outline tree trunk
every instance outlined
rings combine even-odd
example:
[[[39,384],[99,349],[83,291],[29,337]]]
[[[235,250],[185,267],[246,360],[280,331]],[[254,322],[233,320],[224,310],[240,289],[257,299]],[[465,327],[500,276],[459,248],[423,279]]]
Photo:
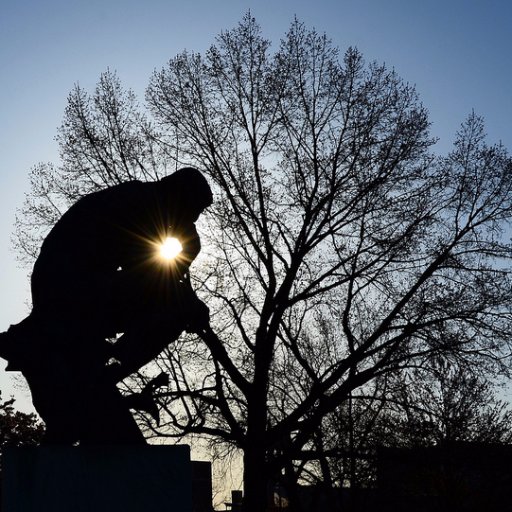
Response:
[[[267,507],[267,488],[269,476],[267,470],[265,449],[261,440],[255,439],[253,443],[249,442],[244,452],[244,485],[243,512],[264,512]]]
[[[266,439],[267,415],[266,392],[266,381],[256,370],[252,392],[248,399],[247,435],[245,440],[244,455],[244,489],[243,512],[264,512],[267,507],[267,485],[269,480],[268,469]]]

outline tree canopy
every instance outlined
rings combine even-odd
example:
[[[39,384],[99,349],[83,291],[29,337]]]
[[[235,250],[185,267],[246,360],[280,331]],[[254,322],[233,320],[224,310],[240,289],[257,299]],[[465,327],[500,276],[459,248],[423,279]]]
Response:
[[[15,399],[3,400],[0,399],[0,448],[7,446],[16,446],[37,445],[41,440],[44,430],[44,426],[33,413],[24,413],[16,410],[14,406]]]

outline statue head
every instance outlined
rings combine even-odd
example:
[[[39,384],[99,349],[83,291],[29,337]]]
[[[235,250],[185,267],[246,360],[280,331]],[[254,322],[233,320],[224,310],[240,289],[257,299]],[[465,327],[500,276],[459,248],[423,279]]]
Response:
[[[181,220],[195,222],[201,213],[212,204],[213,198],[212,192],[207,181],[202,173],[196,169],[191,167],[187,167],[179,170],[168,176],[162,178],[159,182],[164,197],[169,200],[169,206],[177,215]]]

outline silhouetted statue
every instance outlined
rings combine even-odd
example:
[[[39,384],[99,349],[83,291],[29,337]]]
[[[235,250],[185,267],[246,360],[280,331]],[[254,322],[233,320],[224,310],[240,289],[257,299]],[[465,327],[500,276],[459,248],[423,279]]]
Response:
[[[128,182],[90,194],[77,201],[59,220],[44,240],[31,277],[33,310],[27,318],[0,335],[0,356],[8,360],[8,370],[21,370],[28,382],[36,409],[47,425],[46,443],[143,443],[144,439],[129,411],[130,407],[143,409],[157,415],[151,392],[166,381],[160,376],[153,380],[142,393],[123,399],[115,384],[148,363],[185,330],[196,332],[208,325],[208,308],[196,296],[190,284],[188,269],[200,250],[200,242],[194,223],[212,201],[212,193],[203,175],[195,169],[184,168],[157,182]],[[165,262],[158,254],[159,245],[169,235],[181,241],[183,249],[176,259]]]

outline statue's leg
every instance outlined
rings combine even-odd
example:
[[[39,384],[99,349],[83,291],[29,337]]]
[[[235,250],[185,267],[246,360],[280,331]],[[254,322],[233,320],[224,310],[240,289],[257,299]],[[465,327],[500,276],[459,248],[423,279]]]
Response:
[[[98,356],[94,347],[100,349],[100,344],[91,340],[89,347],[85,346],[85,339],[75,336],[60,342],[43,338],[38,339],[46,350],[39,350],[35,357],[23,363],[21,370],[30,386],[34,406],[46,425],[45,444],[57,444],[70,445],[77,442],[81,444],[144,444],[145,440],[114,382],[105,378],[103,356]]]
[[[112,380],[107,378],[105,374],[106,358],[103,345],[104,340],[93,336],[87,336],[87,339],[79,341],[83,354],[80,370],[81,376],[79,386],[79,394],[82,398],[80,414],[80,444],[145,444],[145,440],[121,394]]]
[[[143,366],[155,359],[166,347],[180,336],[187,325],[179,318],[166,318],[164,323],[160,317],[155,316],[146,320],[143,325],[132,326],[130,330],[122,335],[113,345],[111,355],[118,363],[107,367],[109,378],[116,383],[122,380],[138,370]]]
[[[171,300],[154,301],[150,310],[145,309],[129,320],[125,319],[126,330],[123,334],[113,345],[110,355],[119,362],[109,368],[111,378],[118,382],[135,372],[158,356],[168,345],[177,340],[184,331],[191,332],[198,332],[209,324],[209,309],[197,296],[187,281],[176,288],[179,293]]]
[[[83,401],[75,381],[75,376],[69,370],[69,363],[58,357],[42,357],[40,353],[36,361],[25,362],[20,368],[29,386],[31,392],[33,405],[45,424],[46,429],[42,444],[51,444],[70,445],[79,441],[81,420],[80,415],[80,405]]]
[[[119,390],[111,382],[96,387],[89,395],[87,401],[84,405],[82,431],[80,435],[80,445],[113,444],[123,444],[138,445],[146,443],[145,439],[133,417]]]

